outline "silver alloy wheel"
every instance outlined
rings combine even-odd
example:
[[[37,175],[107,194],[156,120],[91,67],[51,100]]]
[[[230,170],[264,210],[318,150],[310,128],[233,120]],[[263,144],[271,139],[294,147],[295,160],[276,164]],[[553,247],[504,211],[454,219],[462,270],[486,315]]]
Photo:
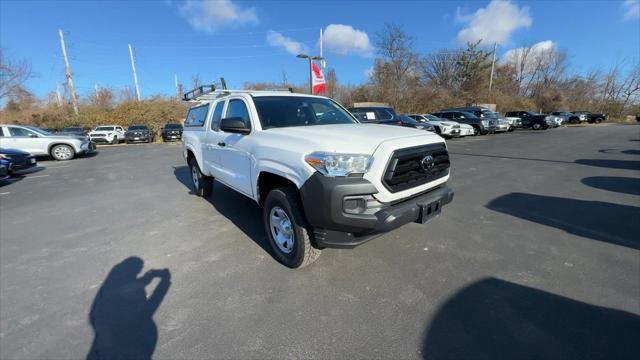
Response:
[[[275,205],[271,210],[269,216],[269,227],[272,236],[276,244],[281,251],[286,254],[290,254],[293,250],[294,242],[294,235],[293,226],[286,212],[281,208]]]
[[[67,146],[61,145],[55,147],[53,151],[55,155],[56,158],[62,160],[67,160],[71,158],[72,157],[72,153],[71,149]]]
[[[193,166],[191,170],[192,178],[193,183],[196,191],[200,190],[199,189],[199,175],[198,170],[196,166]]]
[[[533,128],[534,130],[538,130],[541,129],[541,125],[538,123],[534,123]]]

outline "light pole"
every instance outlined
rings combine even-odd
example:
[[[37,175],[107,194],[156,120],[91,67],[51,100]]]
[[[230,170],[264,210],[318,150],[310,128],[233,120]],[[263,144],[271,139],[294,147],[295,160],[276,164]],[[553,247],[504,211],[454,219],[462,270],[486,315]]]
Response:
[[[325,59],[321,56],[311,56],[304,54],[299,54],[295,57],[303,59],[308,59],[309,67],[309,90],[310,94],[313,94],[312,75],[312,61],[315,60],[323,60]]]

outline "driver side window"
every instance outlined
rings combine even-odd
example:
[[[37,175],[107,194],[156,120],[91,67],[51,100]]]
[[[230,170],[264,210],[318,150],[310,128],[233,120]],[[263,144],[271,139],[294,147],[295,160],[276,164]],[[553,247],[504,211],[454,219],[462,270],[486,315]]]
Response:
[[[37,136],[35,133],[25,129],[16,127],[9,127],[9,132],[12,137],[28,137],[32,136],[36,137]]]

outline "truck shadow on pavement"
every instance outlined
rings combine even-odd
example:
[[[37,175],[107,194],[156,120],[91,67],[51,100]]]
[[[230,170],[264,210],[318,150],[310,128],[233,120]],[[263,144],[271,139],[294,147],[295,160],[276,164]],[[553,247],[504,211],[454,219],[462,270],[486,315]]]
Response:
[[[560,229],[573,234],[580,236],[640,250],[640,240],[637,235],[640,231],[640,223],[634,219],[640,219],[640,208],[632,206],[596,201],[590,201],[522,193],[510,193],[491,200],[486,206],[489,209],[499,212]]]
[[[266,252],[273,257],[265,231],[261,208],[254,201],[239,193],[214,180],[213,190],[211,196],[205,198],[213,207],[216,211],[228,219]],[[177,180],[189,189],[189,193],[195,195],[192,188],[190,171],[188,166],[179,166],[174,168],[174,174]]]
[[[604,190],[634,195],[640,195],[640,179],[636,178],[605,176],[597,176],[593,177],[587,177],[582,179],[581,182],[586,185],[592,187]]]
[[[143,260],[138,257],[129,257],[113,267],[102,284],[93,302],[89,316],[89,321],[94,331],[95,336],[90,350],[87,355],[87,359],[151,359],[157,343],[158,331],[152,316],[159,307],[168,291],[171,284],[171,275],[168,269],[157,270],[153,269],[138,277],[144,266]],[[155,278],[159,278],[159,282],[148,298],[145,289]]]
[[[493,278],[485,278],[473,283],[459,291],[446,301],[440,308],[429,325],[424,336],[422,353],[425,359],[636,359],[640,358],[640,343],[636,340],[640,331],[640,316],[624,311],[589,304],[540,290]]]

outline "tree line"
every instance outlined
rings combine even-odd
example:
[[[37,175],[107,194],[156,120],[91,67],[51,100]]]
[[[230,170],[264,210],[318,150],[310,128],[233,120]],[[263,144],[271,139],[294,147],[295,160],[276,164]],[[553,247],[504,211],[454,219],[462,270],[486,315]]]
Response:
[[[384,102],[405,113],[425,113],[448,107],[481,104],[496,104],[499,111],[528,110],[541,112],[582,110],[607,113],[615,119],[640,113],[640,65],[637,59],[621,60],[606,70],[595,69],[583,75],[570,72],[568,55],[551,44],[540,43],[511,50],[494,62],[494,51],[480,41],[467,44],[464,49],[438,51],[427,54],[419,54],[414,47],[415,39],[397,24],[385,24],[382,30],[375,35],[376,56],[367,80],[359,85],[340,84],[336,69],[328,69],[326,76],[328,96],[347,106],[357,102]],[[183,120],[187,106],[176,97],[151,96],[138,103],[129,87],[119,91],[109,88],[96,88],[93,93],[80,99],[80,114],[76,117],[70,108],[66,88],[59,92],[51,92],[45,99],[37,99],[24,85],[34,75],[27,60],[13,62],[6,59],[0,49],[0,104],[4,104],[0,114],[0,122],[20,123],[56,129],[73,125],[92,127],[102,124],[130,125],[136,123],[146,123],[158,129],[165,123]],[[307,92],[307,84],[290,84],[284,71],[280,82],[246,82],[243,87],[250,89],[292,88],[297,92]],[[203,83],[196,74],[191,80],[194,87]]]

